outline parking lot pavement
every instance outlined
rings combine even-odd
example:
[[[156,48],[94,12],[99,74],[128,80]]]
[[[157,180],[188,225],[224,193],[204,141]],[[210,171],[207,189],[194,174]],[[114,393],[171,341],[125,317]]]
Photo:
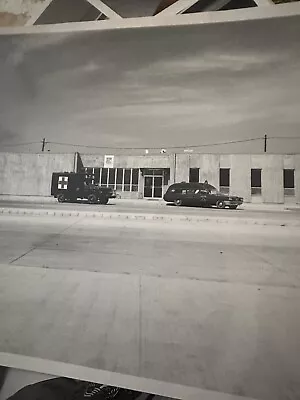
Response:
[[[0,227],[0,351],[49,359],[115,372],[265,400],[300,399],[300,320],[300,274],[299,270],[300,248],[300,229],[293,227],[244,226],[210,224],[206,225],[168,224],[145,221],[106,221],[82,217],[58,218],[15,216],[2,216]]]

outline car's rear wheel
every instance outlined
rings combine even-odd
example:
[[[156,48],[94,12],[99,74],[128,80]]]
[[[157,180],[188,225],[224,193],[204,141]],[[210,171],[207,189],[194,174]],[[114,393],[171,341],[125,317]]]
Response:
[[[108,203],[109,199],[107,198],[100,198],[100,204],[103,204],[104,205]]]
[[[65,200],[65,195],[61,193],[57,196],[57,198],[58,202],[62,203],[65,202],[66,198]]]
[[[217,208],[222,209],[224,209],[226,205],[224,201],[220,200],[219,200],[216,205],[217,205]]]
[[[237,206],[231,206],[228,208],[233,209],[237,209]]]
[[[180,199],[176,199],[174,203],[175,203],[176,206],[182,206],[182,200]]]
[[[95,194],[91,194],[88,196],[88,200],[89,204],[95,204],[97,202],[97,198]]]

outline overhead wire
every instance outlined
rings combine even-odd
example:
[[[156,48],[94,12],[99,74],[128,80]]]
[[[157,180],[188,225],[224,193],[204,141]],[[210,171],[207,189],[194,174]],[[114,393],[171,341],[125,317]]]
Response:
[[[46,142],[49,144],[67,146],[69,146],[87,148],[111,149],[120,150],[142,150],[146,148],[150,150],[155,150],[163,148],[174,149],[189,148],[208,147],[213,146],[230,144],[246,142],[254,141],[259,140],[263,140],[263,138],[250,138],[252,139],[247,139],[230,141],[213,143],[189,145],[173,146],[166,145],[162,145],[158,147],[150,147],[146,146],[140,147],[126,147],[104,146],[98,146],[67,143],[57,142],[50,142],[52,141]]]
[[[35,144],[39,144],[42,142],[26,142],[22,143],[8,144],[2,144],[0,143],[1,148],[2,146],[5,147],[14,147],[23,146]]]
[[[72,143],[62,142],[46,141],[46,144],[50,144],[60,146],[76,147],[85,148],[101,149],[122,150],[143,150],[146,148],[150,150],[155,150],[163,148],[171,149],[175,149],[190,148],[188,149],[196,148],[211,147],[216,146],[233,144],[251,142],[265,139],[262,137],[255,137],[257,138],[252,138],[219,142],[199,144],[188,145],[188,144],[177,146],[162,145],[158,147],[150,147],[146,146],[140,147],[127,147],[105,146],[101,146]],[[34,142],[27,142],[11,144],[1,144],[0,147],[16,147],[32,145],[42,143],[41,142]],[[278,139],[285,140],[283,139],[295,140],[300,139],[300,135],[298,136],[286,136],[288,137],[280,136],[268,136],[267,139]]]

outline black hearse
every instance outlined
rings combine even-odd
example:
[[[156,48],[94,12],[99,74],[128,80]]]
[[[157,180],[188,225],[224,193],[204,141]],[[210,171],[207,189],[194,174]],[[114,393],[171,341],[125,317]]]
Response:
[[[223,209],[228,206],[231,209],[235,209],[243,203],[243,198],[235,196],[228,195],[220,192],[213,186],[207,183],[192,183],[183,182],[177,183],[171,185],[168,189],[164,196],[164,200],[168,203],[173,203],[179,206],[183,205],[206,206],[210,207],[215,206],[218,208]]]

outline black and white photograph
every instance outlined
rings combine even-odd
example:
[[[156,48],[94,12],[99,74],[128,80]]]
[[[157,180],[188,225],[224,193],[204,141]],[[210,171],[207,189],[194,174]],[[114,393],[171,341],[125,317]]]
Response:
[[[136,399],[296,400],[300,398],[300,69],[300,2],[273,0],[157,0],[74,0],[73,9],[67,0],[12,0],[0,2],[0,364],[14,377],[14,371],[26,369],[25,360],[38,360],[43,369],[33,368],[34,373],[48,375],[82,390],[80,382],[95,387],[99,398]],[[2,387],[11,387],[0,399],[21,400],[23,394],[17,394],[30,380],[7,378]],[[76,374],[47,368],[47,363],[76,370]],[[120,397],[105,397],[108,390]]]

